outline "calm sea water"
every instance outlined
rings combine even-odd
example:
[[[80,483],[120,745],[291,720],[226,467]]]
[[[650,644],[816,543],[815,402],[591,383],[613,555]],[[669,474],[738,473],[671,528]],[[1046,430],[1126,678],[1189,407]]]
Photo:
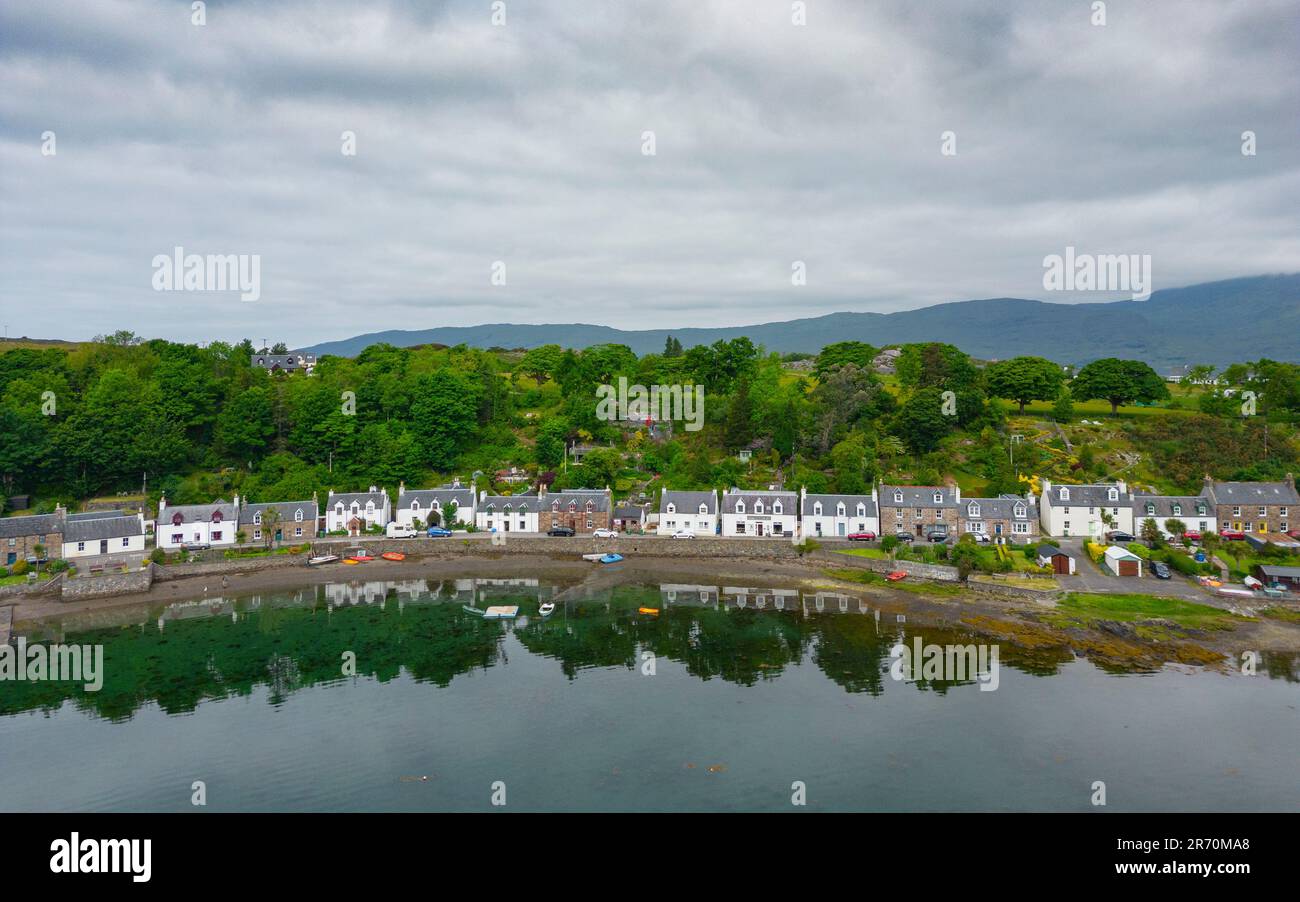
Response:
[[[980,636],[899,622],[856,598],[773,589],[682,586],[625,586],[598,597],[576,597],[534,581],[463,580],[441,582],[334,584],[279,594],[179,603],[91,629],[68,621],[44,638],[105,645],[105,684],[96,694],[62,683],[0,683],[0,810],[13,811],[109,810],[192,811],[192,783],[205,783],[208,811],[489,811],[504,789],[505,810],[791,810],[795,782],[804,785],[808,810],[1092,810],[1093,781],[1106,783],[1107,810],[1300,810],[1300,686],[1295,659],[1268,657],[1258,677],[1175,671],[1109,674],[1059,648],[1021,656],[1003,646],[999,689],[983,693],[975,682],[894,681],[888,652],[899,638],[939,644],[981,642]],[[486,621],[462,607],[518,603],[522,618],[512,623]],[[537,616],[539,602],[559,598],[551,618]],[[347,652],[356,655],[356,676],[341,673]]]

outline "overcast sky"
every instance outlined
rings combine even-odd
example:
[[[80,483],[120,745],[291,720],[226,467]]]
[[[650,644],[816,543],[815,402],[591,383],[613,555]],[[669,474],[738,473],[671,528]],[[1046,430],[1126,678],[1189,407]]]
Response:
[[[886,311],[982,296],[1099,301],[1127,294],[1062,295],[1043,290],[1043,257],[1074,245],[1080,253],[1151,254],[1156,289],[1243,275],[1300,270],[1300,10],[1297,0],[1108,1],[1105,26],[1092,25],[1091,0],[807,2],[806,25],[794,25],[789,0],[505,1],[505,25],[492,24],[492,2],[210,2],[196,27],[188,0],[5,0],[0,9],[0,318],[11,335],[81,339],[120,328],[180,340],[266,338],[295,346],[382,329],[503,322],[587,322],[638,328],[747,324],[847,310]],[[250,303],[229,292],[155,292],[153,258],[180,245],[190,254],[260,254],[261,298]],[[791,286],[792,262],[805,261],[807,286]],[[1257,155],[1241,154],[1245,130],[1256,132]],[[956,132],[956,155],[941,154],[943,132]],[[506,285],[491,285],[493,262],[504,261]],[[344,131],[356,134],[356,156],[342,153]],[[56,154],[42,154],[44,132],[54,132]],[[645,132],[654,131],[655,155],[642,153]]]

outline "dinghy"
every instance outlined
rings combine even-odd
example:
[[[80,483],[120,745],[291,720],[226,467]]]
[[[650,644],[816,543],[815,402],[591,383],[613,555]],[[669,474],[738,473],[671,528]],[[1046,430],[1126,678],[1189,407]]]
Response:
[[[599,563],[606,564],[616,563],[623,560],[623,556],[616,553],[607,553],[599,558]]]
[[[339,561],[339,556],[330,554],[312,556],[307,562],[308,566],[317,566],[332,563]]]
[[[499,606],[489,606],[483,614],[484,619],[493,620],[500,620],[515,619],[518,613],[518,606],[510,605],[503,605]]]
[[[592,562],[599,562],[604,557],[604,553],[593,553],[589,554],[582,554],[582,559]]]
[[[384,560],[396,562],[400,562],[406,559],[405,553],[399,552],[390,552],[392,551],[381,554],[381,556]]]
[[[638,612],[644,614],[654,615],[658,615],[660,611],[656,608],[642,606],[638,608]]]
[[[555,604],[551,602],[544,602],[539,607],[539,614],[543,617],[548,617],[554,612]]]
[[[887,574],[886,579],[890,581],[899,581],[904,579],[908,574],[904,571],[893,571]]]

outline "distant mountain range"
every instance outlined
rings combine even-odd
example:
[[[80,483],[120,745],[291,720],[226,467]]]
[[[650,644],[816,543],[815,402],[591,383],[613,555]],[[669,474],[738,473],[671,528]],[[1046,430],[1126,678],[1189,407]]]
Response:
[[[1147,301],[1063,304],[1012,298],[969,300],[891,313],[836,313],[818,317],[737,327],[625,330],[590,324],[502,324],[377,332],[300,349],[306,353],[354,356],[376,342],[404,346],[435,344],[526,349],[550,343],[578,349],[601,343],[623,343],[639,354],[662,351],[667,335],[678,339],[686,347],[744,336],[774,352],[814,352],[837,341],[858,340],[877,346],[926,341],[950,342],[978,359],[999,359],[1028,354],[1043,356],[1063,364],[1081,364],[1097,358],[1114,356],[1142,360],[1161,370],[1180,365],[1209,364],[1221,365],[1263,358],[1300,363],[1300,274],[1247,277],[1154,292]]]

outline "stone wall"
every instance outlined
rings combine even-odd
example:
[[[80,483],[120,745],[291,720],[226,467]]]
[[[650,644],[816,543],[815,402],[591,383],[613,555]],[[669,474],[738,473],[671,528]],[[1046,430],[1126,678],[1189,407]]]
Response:
[[[305,554],[296,555],[290,554],[227,560],[218,553],[217,561],[192,561],[184,563],[173,563],[154,567],[156,581],[166,581],[213,574],[219,575],[257,572],[284,567],[305,565],[307,558]]]
[[[93,576],[83,575],[63,582],[61,589],[61,601],[142,593],[149,591],[154,579],[154,568],[151,564],[142,570],[132,570],[127,572],[113,571]]]
[[[15,603],[19,600],[35,596],[58,595],[65,575],[61,573],[48,580],[31,583],[26,582],[0,587],[0,603],[7,599]]]
[[[853,555],[837,555],[833,554],[826,556],[818,555],[823,560],[834,560],[842,566],[853,566],[879,573],[887,573],[893,571],[902,571],[913,577],[953,583],[959,579],[959,572],[956,567],[903,560],[892,561]]]
[[[387,551],[399,551],[412,555],[447,557],[470,555],[488,556],[513,554],[568,555],[578,557],[582,554],[611,551],[626,555],[651,555],[664,557],[739,558],[772,560],[798,558],[798,553],[789,541],[770,539],[717,538],[673,539],[669,537],[622,535],[615,539],[596,539],[590,536],[557,537],[511,534],[498,535],[504,544],[494,544],[491,537],[477,533],[472,538],[457,536],[433,539],[423,538],[402,540],[380,538],[314,542],[312,554],[343,554],[346,549],[362,547],[375,556]]]

